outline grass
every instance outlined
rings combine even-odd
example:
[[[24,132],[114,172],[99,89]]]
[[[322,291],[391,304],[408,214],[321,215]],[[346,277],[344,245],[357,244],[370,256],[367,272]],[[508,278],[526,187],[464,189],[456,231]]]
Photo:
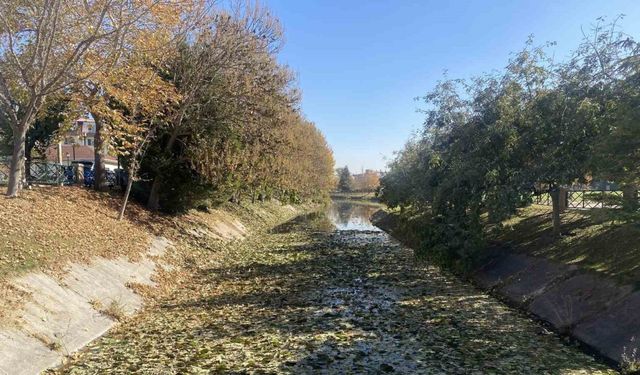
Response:
[[[122,321],[126,316],[126,312],[123,305],[119,302],[114,300],[109,303],[104,309],[100,310],[102,314],[116,321]]]
[[[25,292],[11,284],[10,280],[28,272],[43,272],[57,276],[63,275],[66,268],[73,263],[87,263],[99,256],[110,259],[125,257],[135,261],[148,250],[152,238],[157,235],[165,236],[177,243],[195,247],[206,247],[212,239],[207,236],[198,239],[193,234],[195,228],[212,236],[219,234],[225,235],[238,229],[232,219],[237,219],[256,227],[273,221],[275,216],[293,213],[292,209],[277,202],[268,202],[243,206],[235,204],[225,204],[207,213],[194,210],[176,217],[153,214],[134,202],[129,204],[125,220],[117,221],[121,198],[118,194],[102,193],[78,187],[47,187],[25,190],[18,198],[10,199],[0,197],[0,325],[12,321],[16,312],[28,297]],[[218,225],[224,221],[227,225]],[[186,251],[182,256],[189,256]]]
[[[122,198],[118,194],[102,193],[78,187],[45,187],[24,191],[19,198],[11,199],[0,197],[0,282],[30,271],[62,271],[70,262],[86,262],[96,257],[114,258],[124,256],[135,259],[147,250],[154,235],[162,235],[175,239],[189,235],[189,229],[198,228],[212,229],[224,218],[233,217],[245,222],[268,222],[280,203],[269,202],[244,206],[227,203],[207,213],[194,210],[176,217],[153,214],[134,202],[129,203],[125,220],[118,222],[117,217]]]
[[[568,265],[572,265],[607,276],[622,284],[629,284],[640,290],[640,216],[640,212],[628,212],[620,209],[604,208],[580,209],[569,209],[562,214],[562,235],[558,237],[553,235],[551,207],[535,204],[519,210],[517,214],[502,222],[501,226],[487,225],[487,240],[495,245],[532,256],[548,258]],[[384,220],[401,221],[403,223],[378,223],[410,245],[416,248],[420,247],[420,228],[429,225],[429,218],[416,210],[408,209],[402,214],[395,210]],[[486,212],[482,218],[485,222],[487,218]]]
[[[637,348],[633,348],[628,352],[626,347],[622,355],[622,364],[621,366],[623,374],[636,374],[640,373],[640,360]]]
[[[63,348],[63,345],[61,340],[57,338],[52,339],[47,336],[43,334],[32,334],[32,337],[41,342],[50,350],[53,351],[62,352]]]
[[[492,239],[507,245],[515,251],[535,256],[544,257],[607,275],[623,283],[640,286],[640,213],[630,213],[620,210],[600,208],[584,210],[568,210],[562,214],[562,236],[556,238],[552,232],[551,207],[532,205],[519,211],[517,215],[503,222],[503,228],[492,236]]]
[[[61,351],[63,347],[61,343],[58,341],[52,341],[54,342],[50,342],[47,346],[48,349],[54,351]]]

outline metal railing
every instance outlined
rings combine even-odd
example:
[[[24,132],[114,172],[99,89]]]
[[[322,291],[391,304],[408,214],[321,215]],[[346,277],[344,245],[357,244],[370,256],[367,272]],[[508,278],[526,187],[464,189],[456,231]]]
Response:
[[[623,191],[619,190],[586,190],[588,189],[580,190],[573,189],[565,191],[566,208],[573,209],[607,208],[619,209],[623,207],[624,195]],[[534,204],[552,206],[552,199],[550,193],[541,193],[539,194],[533,195],[532,200]]]
[[[55,163],[40,161],[31,161],[28,165],[28,172],[26,178],[27,184],[32,185],[72,185],[78,183],[78,180],[76,171],[77,165],[64,165]],[[106,182],[108,187],[112,189],[120,189],[126,182],[126,173],[121,169],[116,171],[106,171]],[[10,158],[0,158],[0,186],[8,184],[10,167]],[[87,166],[85,166],[82,180],[85,187],[92,187],[95,181],[94,170]]]
[[[66,167],[60,164],[44,162],[36,162],[32,161],[29,165],[28,171],[26,179],[29,184],[48,185],[60,185],[68,183],[69,174]]]
[[[552,205],[552,201],[551,197],[549,193],[542,193],[533,196],[533,202],[534,204],[551,206]]]
[[[567,208],[622,208],[623,204],[623,192],[618,190],[614,191],[596,190],[582,190],[578,191],[567,191]]]

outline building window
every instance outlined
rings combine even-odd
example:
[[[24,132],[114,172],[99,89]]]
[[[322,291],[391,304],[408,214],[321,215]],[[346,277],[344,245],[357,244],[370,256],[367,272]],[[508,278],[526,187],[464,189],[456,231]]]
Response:
[[[87,138],[86,143],[89,146],[93,146],[93,138]]]

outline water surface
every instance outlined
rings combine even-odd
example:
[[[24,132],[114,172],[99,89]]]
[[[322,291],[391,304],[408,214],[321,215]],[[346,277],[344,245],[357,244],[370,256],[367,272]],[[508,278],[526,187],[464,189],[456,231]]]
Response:
[[[337,230],[375,231],[379,231],[381,230],[371,223],[371,216],[381,208],[376,205],[364,204],[355,202],[333,201],[329,207],[327,213],[328,217],[335,226]]]

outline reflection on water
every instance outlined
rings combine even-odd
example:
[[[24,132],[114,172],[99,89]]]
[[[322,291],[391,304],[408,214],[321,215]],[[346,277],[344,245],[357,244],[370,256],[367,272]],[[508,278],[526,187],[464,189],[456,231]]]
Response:
[[[370,220],[371,217],[380,207],[370,205],[338,201],[333,201],[328,210],[328,217],[335,226],[337,230],[349,230],[372,231],[379,231],[379,229],[372,224]]]
[[[299,231],[305,228],[325,232],[332,232],[336,230],[375,231],[381,231],[371,223],[370,218],[380,208],[374,205],[370,205],[341,201],[333,201],[331,205],[326,209],[321,211],[304,214],[296,217],[284,223],[277,226],[270,231],[273,233],[287,233]]]
[[[327,216],[325,212],[319,211],[321,212],[314,212],[298,216],[284,223],[277,226],[270,231],[273,233],[287,233],[299,231],[303,228],[312,228],[319,231],[326,232],[332,232],[335,228],[333,223]]]

